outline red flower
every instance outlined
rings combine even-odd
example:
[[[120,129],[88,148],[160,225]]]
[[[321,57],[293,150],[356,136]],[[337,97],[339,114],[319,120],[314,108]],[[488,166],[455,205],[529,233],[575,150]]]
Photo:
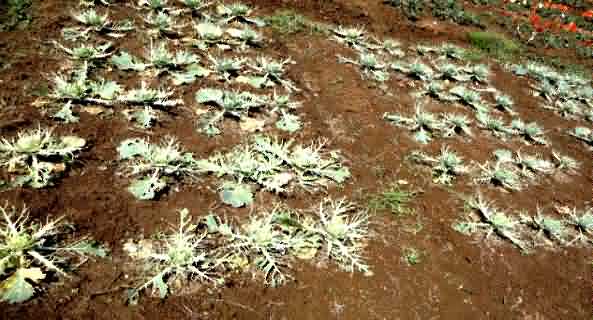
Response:
[[[593,10],[589,10],[587,11],[586,11],[582,13],[582,17],[590,19],[593,19]]]
[[[571,22],[571,23],[563,25],[562,28],[563,29],[570,32],[575,32],[577,31],[577,27],[575,23],[573,22]]]

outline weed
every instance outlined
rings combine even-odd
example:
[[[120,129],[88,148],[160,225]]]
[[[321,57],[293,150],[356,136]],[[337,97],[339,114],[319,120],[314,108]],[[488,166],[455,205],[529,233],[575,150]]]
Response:
[[[469,42],[475,47],[499,59],[505,59],[505,58],[516,54],[520,52],[520,46],[515,42],[504,37],[503,35],[491,32],[486,32],[479,31],[475,32],[470,32],[467,34]]]
[[[158,243],[156,248],[141,258],[146,261],[146,269],[150,274],[149,279],[138,287],[128,292],[128,299],[134,304],[137,300],[139,295],[144,289],[151,288],[156,291],[161,299],[166,297],[170,290],[169,285],[170,278],[176,278],[180,280],[189,279],[219,283],[223,280],[214,273],[217,266],[222,263],[213,255],[213,251],[208,248],[205,240],[206,234],[197,234],[196,230],[197,226],[191,223],[191,217],[187,209],[183,209],[179,211],[180,218],[179,225],[172,228],[171,233],[165,236],[162,243]]]
[[[412,200],[416,193],[411,191],[403,190],[399,184],[394,183],[386,190],[382,192],[378,195],[372,198],[369,202],[369,208],[375,211],[380,210],[388,210],[393,214],[398,216],[406,214],[412,212],[408,205]]]
[[[309,20],[303,16],[294,11],[290,10],[280,10],[275,12],[270,16],[265,18],[265,22],[276,32],[283,35],[292,35],[300,33],[306,31],[308,27],[309,29],[311,24]]]

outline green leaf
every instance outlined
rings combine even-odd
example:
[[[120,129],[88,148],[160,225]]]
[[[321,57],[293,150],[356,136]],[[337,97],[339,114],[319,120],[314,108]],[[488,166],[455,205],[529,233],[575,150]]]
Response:
[[[223,203],[230,205],[236,208],[251,204],[253,201],[253,195],[249,186],[244,184],[238,183],[227,182],[222,186],[221,197]]]
[[[138,60],[140,59],[133,56],[126,52],[122,52],[118,55],[111,56],[110,62],[118,68],[118,69],[123,70],[143,71],[146,69],[146,65]]]
[[[165,188],[166,184],[164,181],[157,176],[153,176],[151,177],[147,177],[135,180],[132,183],[128,188],[128,191],[134,195],[137,199],[142,200],[149,200],[154,198],[158,192]]]
[[[1,300],[11,303],[21,303],[31,298],[34,293],[34,288],[26,279],[36,282],[45,278],[45,275],[40,268],[28,268],[26,269],[19,269],[7,279],[0,283],[0,295]]]
[[[164,282],[161,274],[159,274],[159,275],[154,278],[153,277],[152,283],[154,288],[158,289],[159,293],[159,297],[162,299],[166,297],[168,291],[168,287],[166,283]]]
[[[293,133],[301,129],[302,125],[298,116],[287,113],[283,113],[282,117],[276,122],[276,127],[281,130]]]
[[[126,160],[132,158],[136,156],[143,155],[147,153],[149,149],[149,145],[146,141],[139,139],[127,139],[122,141],[117,149],[119,156],[119,160]]]

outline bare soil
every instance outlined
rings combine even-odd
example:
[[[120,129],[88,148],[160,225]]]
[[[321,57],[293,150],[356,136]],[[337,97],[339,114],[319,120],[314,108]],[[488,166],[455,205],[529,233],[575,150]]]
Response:
[[[382,211],[373,216],[373,238],[366,252],[374,276],[344,273],[333,266],[321,267],[306,263],[294,266],[295,281],[279,288],[268,288],[246,277],[237,276],[221,288],[202,287],[190,294],[161,299],[144,296],[136,307],[125,304],[125,292],[135,282],[126,275],[128,259],[122,250],[123,240],[163,230],[177,218],[177,208],[187,208],[194,214],[205,214],[219,202],[214,185],[206,179],[196,184],[179,184],[179,190],[166,192],[158,201],[139,202],[126,192],[127,180],[118,176],[116,147],[123,139],[144,134],[117,117],[99,117],[81,113],[80,123],[56,126],[56,132],[83,136],[91,145],[79,157],[72,170],[53,187],[39,190],[18,188],[0,193],[0,200],[30,206],[32,218],[43,219],[64,215],[76,225],[78,235],[89,234],[112,249],[110,258],[87,263],[71,278],[49,284],[35,299],[20,305],[0,305],[1,319],[550,319],[590,319],[593,315],[592,257],[590,248],[542,249],[525,256],[507,243],[487,242],[461,235],[450,227],[463,210],[462,194],[472,194],[476,189],[466,177],[448,189],[433,184],[429,173],[409,164],[404,157],[419,147],[404,129],[396,128],[381,118],[385,112],[414,110],[408,79],[394,76],[387,84],[390,94],[362,79],[356,68],[338,64],[336,54],[347,54],[349,50],[319,34],[300,34],[285,37],[268,31],[265,54],[292,57],[296,62],[289,75],[303,91],[296,97],[303,102],[304,129],[298,136],[298,141],[311,141],[318,137],[328,137],[332,149],[341,149],[354,176],[343,188],[329,190],[330,196],[347,197],[364,205],[372,194],[382,191],[395,180],[407,180],[409,188],[422,191],[410,204],[415,214],[397,217]],[[60,69],[65,58],[48,41],[60,38],[61,28],[68,24],[75,1],[33,1],[32,24],[25,30],[0,33],[0,135],[13,136],[19,129],[56,125],[31,103],[37,98],[34,94],[46,90],[49,76]],[[593,193],[591,151],[565,133],[579,123],[541,109],[522,79],[517,79],[492,62],[495,76],[492,85],[514,98],[520,118],[542,124],[554,149],[583,163],[581,174],[568,177],[549,176],[519,193],[484,187],[483,193],[507,208],[535,210],[536,206],[580,206],[591,201]],[[464,28],[452,24],[425,22],[410,24],[392,8],[377,1],[358,0],[296,1],[252,1],[260,14],[269,14],[280,8],[290,8],[314,20],[333,24],[362,25],[372,34],[400,39],[406,46],[428,41],[438,44],[444,41],[465,45]],[[153,130],[151,136],[175,135],[197,158],[228,149],[245,140],[238,130],[226,130],[222,136],[213,139],[196,133],[191,112],[182,110],[170,115]],[[490,158],[492,151],[503,146],[531,150],[519,140],[502,145],[483,131],[472,139],[455,141],[455,148],[464,158],[482,162]],[[296,208],[310,208],[324,197],[299,192],[283,201]],[[410,267],[401,257],[407,246],[422,250],[421,263]],[[217,213],[242,217],[249,215],[249,209],[216,208]],[[188,105],[195,91],[206,83],[199,80],[183,92]],[[265,206],[274,196],[259,192],[255,207]],[[435,142],[422,150],[436,153],[441,147]],[[449,107],[435,103],[429,110],[442,111]],[[125,8],[112,10],[116,17],[126,16]],[[126,39],[120,45],[134,51]],[[422,228],[416,232],[409,230],[418,224]]]

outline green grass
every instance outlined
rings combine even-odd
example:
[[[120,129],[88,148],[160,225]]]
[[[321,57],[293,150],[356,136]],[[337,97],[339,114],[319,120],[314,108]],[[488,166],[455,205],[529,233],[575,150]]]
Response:
[[[491,32],[479,31],[474,32],[468,32],[467,35],[469,41],[472,46],[487,54],[497,58],[501,58],[503,59],[514,56],[519,53],[520,53],[521,49],[520,45],[514,41],[507,38],[501,34]]]
[[[417,192],[407,191],[409,190],[403,190],[400,185],[394,184],[386,190],[375,196],[370,200],[369,204],[369,208],[374,211],[382,211],[386,210],[390,212],[395,215],[401,215],[409,213],[412,211],[408,206]]]
[[[274,14],[265,18],[266,23],[276,32],[283,35],[293,35],[304,32],[313,33],[327,33],[328,28],[318,23],[312,21],[300,14],[292,10],[285,9],[274,12]]]

